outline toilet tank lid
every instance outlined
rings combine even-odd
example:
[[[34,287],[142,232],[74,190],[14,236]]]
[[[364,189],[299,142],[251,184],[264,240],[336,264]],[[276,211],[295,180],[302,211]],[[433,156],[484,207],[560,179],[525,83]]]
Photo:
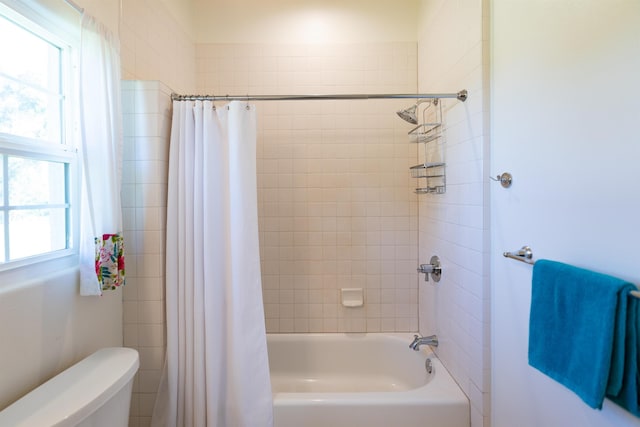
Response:
[[[139,366],[138,351],[129,348],[113,347],[101,349],[44,383],[0,412],[0,426],[74,426],[96,410],[121,390],[133,377]]]

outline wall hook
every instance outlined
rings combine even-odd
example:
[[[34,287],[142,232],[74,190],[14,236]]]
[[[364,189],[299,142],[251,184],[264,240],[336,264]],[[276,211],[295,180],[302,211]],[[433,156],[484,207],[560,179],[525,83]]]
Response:
[[[503,188],[508,188],[511,186],[513,179],[511,174],[507,172],[505,172],[500,175],[497,175],[496,178],[490,177],[491,180],[499,182]]]

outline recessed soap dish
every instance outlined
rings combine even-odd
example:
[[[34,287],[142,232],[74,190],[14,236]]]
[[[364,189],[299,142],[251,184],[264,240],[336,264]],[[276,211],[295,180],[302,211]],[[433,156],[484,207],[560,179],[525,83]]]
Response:
[[[341,288],[341,302],[344,307],[352,308],[359,307],[363,306],[363,288]]]

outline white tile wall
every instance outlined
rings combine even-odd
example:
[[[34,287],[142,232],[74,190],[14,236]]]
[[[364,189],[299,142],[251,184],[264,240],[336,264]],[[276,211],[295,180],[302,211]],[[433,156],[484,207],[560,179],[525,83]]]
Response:
[[[122,96],[124,119],[123,187],[122,191],[124,231],[127,244],[127,285],[124,289],[123,315],[124,331],[124,345],[138,350],[140,355],[140,366],[134,385],[129,427],[148,426],[159,382],[165,351],[164,287],[165,283],[164,253],[166,222],[166,196],[171,109],[170,89],[160,82],[144,81],[124,81]]]
[[[119,26],[121,46],[122,78],[128,80],[157,80],[162,82],[180,93],[192,93],[195,88],[195,43],[188,34],[172,15],[163,2],[154,0],[121,0],[121,16]]]
[[[164,250],[166,223],[166,192],[170,119],[170,88],[181,93],[195,92],[196,71],[195,60],[195,43],[162,2],[150,0],[122,0],[119,24],[123,86],[124,142],[123,186],[122,190],[123,216],[127,238],[127,286],[124,293],[124,345],[138,349],[140,356],[140,369],[136,379],[132,401],[130,427],[143,427],[149,425],[165,352],[164,287]]]
[[[418,45],[419,59],[419,86],[421,91],[457,91],[463,88],[469,90],[469,99],[464,103],[448,100],[444,102],[445,139],[442,148],[446,164],[447,194],[419,196],[419,252],[421,260],[427,260],[434,254],[439,255],[443,263],[442,281],[436,286],[428,285],[420,288],[420,331],[424,334],[437,333],[440,339],[437,354],[470,399],[472,427],[490,426],[489,382],[490,358],[489,310],[490,306],[488,251],[489,234],[488,219],[488,139],[485,77],[487,73],[488,56],[485,51],[485,26],[482,0],[463,0],[458,2],[438,1],[422,1],[421,28]]]
[[[408,143],[407,131],[411,128],[394,113],[411,102],[394,100],[366,101],[317,101],[259,102],[258,164],[259,212],[263,284],[267,330],[271,332],[404,331],[417,330],[417,202],[408,168],[416,162],[417,147]],[[416,93],[416,43],[381,43],[377,44],[301,45],[206,44],[197,46],[198,87],[201,94]],[[361,308],[345,308],[340,305],[339,290],[344,287],[364,288],[365,305]]]

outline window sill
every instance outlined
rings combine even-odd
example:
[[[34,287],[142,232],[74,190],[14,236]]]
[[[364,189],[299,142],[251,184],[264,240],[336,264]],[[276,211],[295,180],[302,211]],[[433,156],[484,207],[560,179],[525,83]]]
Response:
[[[78,258],[77,254],[69,250],[64,250],[57,253],[52,253],[37,257],[27,258],[0,266],[0,292],[2,292],[29,285],[35,282],[41,281],[64,270],[72,268],[78,270]]]

